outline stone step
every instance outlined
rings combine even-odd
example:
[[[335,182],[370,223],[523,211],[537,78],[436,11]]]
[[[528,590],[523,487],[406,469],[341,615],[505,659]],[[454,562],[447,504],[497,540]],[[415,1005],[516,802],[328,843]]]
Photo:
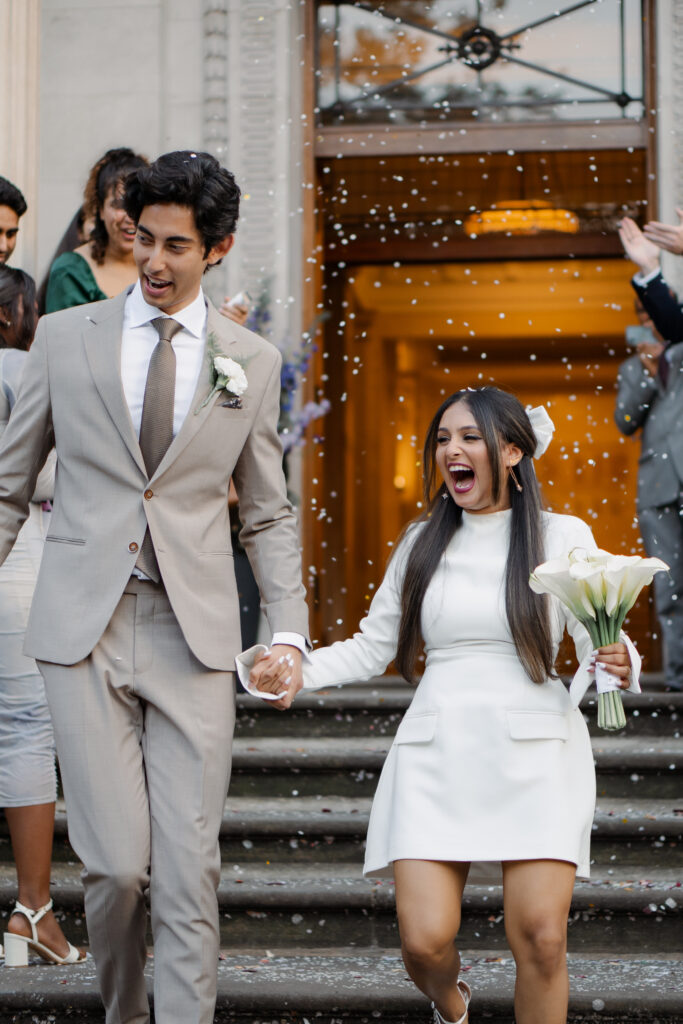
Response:
[[[233,746],[233,769],[230,791],[235,796],[267,794],[273,796],[332,794],[358,797],[372,794],[391,742],[389,736],[357,737],[302,738],[277,736],[249,739],[237,737]],[[598,778],[598,793],[605,796],[664,799],[677,797],[683,790],[683,739],[648,737],[622,737],[603,733],[592,740]]]
[[[315,1024],[372,1024],[373,1020],[393,1024],[430,1024],[429,1003],[408,979],[397,951],[365,950],[283,951],[263,949],[224,952],[218,966],[218,999],[215,1024],[252,1024],[256,1021],[274,1021],[300,1024],[301,1019],[315,1019]],[[568,963],[571,981],[569,1024],[679,1024],[683,1019],[683,984],[676,957],[623,956],[614,954],[590,957],[570,955]],[[0,1024],[60,1024],[68,1019],[84,1024],[102,1024],[103,1019],[92,960],[83,965],[66,969],[37,965],[30,970],[0,969]],[[494,950],[463,955],[463,975],[473,989],[472,1018],[496,1024],[513,1024],[514,964],[509,954]],[[151,958],[147,971],[150,993],[153,962]]]
[[[285,716],[247,694],[238,695],[236,735],[241,738],[287,735],[308,738],[327,736],[393,736],[400,721],[414,694],[413,688],[396,677],[383,677],[364,684],[353,684],[300,694],[292,708]],[[642,694],[625,696],[624,700],[627,716],[627,727],[621,735],[661,735],[680,736],[683,719],[683,694],[652,689],[653,681],[646,681],[643,685],[648,687]],[[605,735],[597,727],[597,702],[591,693],[582,701],[582,709],[592,735]]]
[[[363,878],[360,866],[330,862],[318,865],[246,864],[224,865],[219,890],[222,945],[229,948],[267,947],[276,940],[280,947],[399,947],[392,880]],[[622,951],[683,953],[683,893],[681,874],[641,865],[632,870],[597,870],[592,881],[576,883],[569,922],[569,949],[575,951],[607,952],[617,947]],[[502,886],[471,883],[465,889],[461,943],[471,949],[505,947]],[[57,911],[72,942],[87,943],[83,910],[83,893],[78,865],[60,864],[53,871],[53,895]],[[0,871],[0,892],[4,909],[0,921],[7,919],[15,889],[13,872],[5,865]]]
[[[327,861],[361,863],[372,798],[321,797],[231,797],[227,801],[221,832],[221,849],[224,864],[269,862],[283,865]],[[652,868],[681,868],[683,841],[683,803],[602,798],[597,803],[592,836],[592,858],[597,867],[606,869],[647,863]],[[67,822],[64,804],[60,801],[56,812],[54,862],[74,861],[74,855],[67,838]],[[11,862],[11,849],[4,819],[0,819],[0,862]]]

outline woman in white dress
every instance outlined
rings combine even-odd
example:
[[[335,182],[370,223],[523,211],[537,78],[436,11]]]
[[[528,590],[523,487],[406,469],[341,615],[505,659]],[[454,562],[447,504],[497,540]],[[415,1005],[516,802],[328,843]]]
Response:
[[[423,465],[427,511],[404,532],[369,611],[354,638],[314,652],[304,669],[305,687],[314,688],[381,674],[393,658],[400,672],[412,683],[421,650],[427,655],[424,671],[383,768],[369,822],[365,874],[394,874],[403,959],[413,981],[433,1001],[435,1024],[466,1023],[470,989],[459,977],[460,959],[455,942],[459,930],[463,889],[467,879],[502,870],[506,934],[517,965],[515,1008],[517,1024],[565,1024],[568,1005],[567,922],[575,876],[589,875],[589,846],[595,799],[595,775],[588,731],[577,705],[595,659],[587,632],[557,600],[532,593],[528,575],[540,563],[577,547],[596,548],[589,526],[574,517],[543,512],[532,460],[540,446],[528,414],[515,397],[489,387],[455,393],[440,406],[427,433]],[[250,683],[274,694],[283,693],[289,672],[287,664],[269,654],[256,658]],[[581,666],[571,695],[556,674],[554,663],[565,626],[573,636]],[[638,688],[624,642],[600,649],[596,656],[627,687]],[[275,706],[288,707],[297,688],[293,682]]]
[[[18,898],[7,923],[4,940],[6,966],[26,966],[30,949],[52,963],[73,964],[82,962],[86,954],[68,943],[52,910],[49,890],[56,791],[55,753],[53,731],[42,678],[34,660],[22,654],[25,630],[48,525],[54,485],[55,461],[52,452],[39,476],[27,518],[12,549],[0,569],[0,803],[8,823],[17,870]],[[0,266],[0,437],[4,431],[19,389],[25,360],[36,327],[35,288],[32,278],[19,269]]]

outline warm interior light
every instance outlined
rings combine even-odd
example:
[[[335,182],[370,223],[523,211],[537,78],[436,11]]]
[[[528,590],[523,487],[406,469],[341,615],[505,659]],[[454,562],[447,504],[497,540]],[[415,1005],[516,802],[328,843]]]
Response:
[[[469,216],[464,223],[464,228],[467,234],[475,237],[486,234],[499,233],[522,235],[550,231],[573,234],[579,232],[579,220],[576,214],[568,210],[553,207],[550,202],[543,200],[512,200],[495,204],[490,209]]]

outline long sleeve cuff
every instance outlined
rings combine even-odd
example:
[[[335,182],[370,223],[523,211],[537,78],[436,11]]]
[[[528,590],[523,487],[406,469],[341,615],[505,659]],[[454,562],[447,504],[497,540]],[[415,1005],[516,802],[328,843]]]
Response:
[[[634,275],[632,279],[635,284],[641,287],[645,287],[659,275],[661,277],[661,268],[658,267],[646,274],[643,274],[639,272]]]
[[[304,657],[304,659],[308,659],[307,648],[307,643],[305,637],[300,634],[292,632],[281,631],[274,633],[271,642],[271,646],[278,644],[283,644],[295,647],[299,649]]]

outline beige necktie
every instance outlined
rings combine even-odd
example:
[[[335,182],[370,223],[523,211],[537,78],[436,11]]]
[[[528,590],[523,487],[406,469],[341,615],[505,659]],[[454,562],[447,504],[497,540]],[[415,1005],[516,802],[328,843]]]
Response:
[[[171,342],[175,334],[182,329],[182,324],[169,317],[158,317],[151,321],[159,336],[159,341],[153,350],[149,365],[144,395],[139,442],[148,475],[152,477],[161,462],[173,439],[174,400],[175,395],[176,359]],[[159,583],[160,573],[149,530],[145,534],[136,566],[154,581]]]

